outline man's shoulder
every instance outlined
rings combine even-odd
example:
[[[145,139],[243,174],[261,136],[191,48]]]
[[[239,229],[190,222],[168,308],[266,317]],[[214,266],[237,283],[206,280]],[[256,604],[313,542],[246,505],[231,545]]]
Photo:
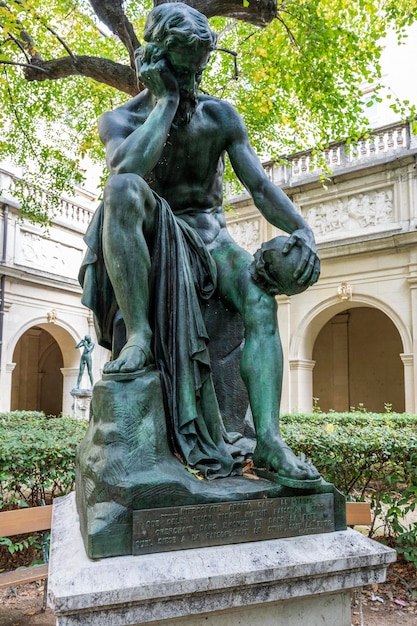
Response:
[[[226,110],[230,110],[234,111],[237,116],[238,114],[235,108],[228,101],[206,94],[199,94],[199,102],[205,106],[216,109],[220,111]]]
[[[211,118],[215,125],[221,128],[222,133],[226,140],[226,144],[230,144],[240,138],[246,138],[247,134],[246,127],[242,118],[236,109],[231,103],[221,99],[204,95],[200,101],[203,113],[207,118]]]
[[[129,131],[133,131],[146,117],[148,113],[141,111],[143,108],[145,103],[145,99],[142,93],[137,96],[128,102],[110,111],[103,113],[98,120],[99,133],[104,135],[116,133],[120,131],[124,132]]]
[[[148,98],[146,93],[142,91],[129,101],[114,109],[106,112],[101,115],[100,119],[109,120],[117,118],[123,119],[127,119],[133,115],[137,114],[138,112],[146,106]]]
[[[225,121],[232,122],[236,122],[241,123],[241,118],[238,112],[233,105],[225,100],[204,94],[199,97],[199,102],[205,113],[207,113],[219,119],[223,124]]]

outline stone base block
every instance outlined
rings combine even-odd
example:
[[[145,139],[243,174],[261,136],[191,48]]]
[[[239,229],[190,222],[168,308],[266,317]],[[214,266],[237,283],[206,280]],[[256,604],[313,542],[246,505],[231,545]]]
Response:
[[[49,579],[49,602],[57,618],[57,626],[137,626],[141,625],[232,626],[243,625],[262,626],[350,626],[350,589],[384,581],[388,563],[395,561],[395,551],[373,541],[352,530],[273,540],[137,556],[121,556],[94,561],[87,559],[79,529],[74,494],[55,500],[53,517]]]
[[[91,401],[93,392],[92,393],[92,389],[83,389],[73,388],[70,393],[73,398],[72,409],[72,417],[76,419],[80,419],[88,421]]]

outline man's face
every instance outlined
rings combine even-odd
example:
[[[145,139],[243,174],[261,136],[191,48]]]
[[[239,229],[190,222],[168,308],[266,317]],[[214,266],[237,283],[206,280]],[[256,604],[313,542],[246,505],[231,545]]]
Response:
[[[180,50],[170,50],[166,51],[165,55],[179,84],[180,91],[187,93],[192,96],[196,96],[203,72],[208,62],[210,56],[210,52],[203,50],[195,50],[184,48]]]

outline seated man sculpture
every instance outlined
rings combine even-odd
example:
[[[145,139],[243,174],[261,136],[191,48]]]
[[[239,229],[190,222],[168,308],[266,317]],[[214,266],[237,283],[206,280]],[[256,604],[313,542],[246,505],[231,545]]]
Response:
[[[245,125],[235,109],[225,101],[198,92],[201,78],[217,40],[204,15],[181,3],[168,3],[151,10],[144,30],[145,46],[137,51],[138,74],[145,89],[126,104],[99,118],[99,135],[105,145],[110,176],[104,190],[103,201],[85,238],[90,249],[82,271],[84,301],[95,313],[100,344],[113,350],[113,358],[104,367],[103,380],[129,381],[156,367],[160,373],[164,392],[166,417],[177,455],[188,465],[200,469],[207,478],[226,477],[238,472],[236,459],[228,444],[211,378],[206,334],[200,308],[201,301],[215,294],[229,307],[240,313],[246,334],[241,362],[241,374],[247,388],[256,434],[254,464],[275,474],[278,483],[301,489],[319,480],[319,474],[312,464],[296,456],[280,437],[279,416],[283,363],[277,323],[277,307],[272,279],[258,281],[253,257],[236,244],[227,230],[222,203],[224,162],[226,153],[236,174],[267,221],[289,234],[282,251],[283,258],[297,251],[299,260],[293,273],[294,292],[314,284],[319,276],[319,264],[313,232],[282,191],[269,181],[249,142]],[[116,350],[113,336],[117,317],[122,317],[126,328],[126,343]],[[269,270],[264,262],[263,274]]]

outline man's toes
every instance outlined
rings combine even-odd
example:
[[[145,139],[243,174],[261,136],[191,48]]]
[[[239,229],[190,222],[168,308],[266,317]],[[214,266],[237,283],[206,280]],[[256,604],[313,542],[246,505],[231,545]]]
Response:
[[[137,370],[138,368],[135,362],[131,360],[127,360],[120,368],[120,371],[123,372],[132,372]]]

